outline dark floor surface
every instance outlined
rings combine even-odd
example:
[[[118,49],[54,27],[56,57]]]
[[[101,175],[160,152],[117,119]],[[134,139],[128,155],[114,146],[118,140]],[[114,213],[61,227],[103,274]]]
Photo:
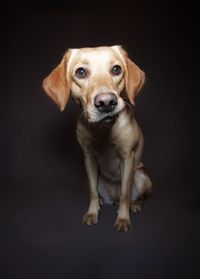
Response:
[[[0,115],[1,131],[0,144],[1,148],[0,175],[0,258],[0,279],[78,278],[148,279],[153,278],[200,278],[200,246],[200,206],[198,145],[199,73],[198,55],[199,51],[199,8],[198,1],[124,1],[120,3],[105,1],[52,1],[9,2],[0,12],[4,19],[4,31],[2,39],[3,54],[1,68],[3,80],[1,88]],[[70,47],[122,44],[127,50],[131,58],[146,72],[147,80],[144,90],[137,100],[136,116],[143,129],[145,137],[144,161],[153,182],[153,195],[144,205],[142,213],[132,216],[132,229],[127,233],[116,232],[113,228],[117,207],[107,206],[102,208],[98,225],[88,228],[81,226],[82,216],[86,211],[88,203],[88,192],[82,154],[75,138],[76,107],[72,100],[62,114],[45,95],[41,89],[42,80],[58,63],[66,49]]]

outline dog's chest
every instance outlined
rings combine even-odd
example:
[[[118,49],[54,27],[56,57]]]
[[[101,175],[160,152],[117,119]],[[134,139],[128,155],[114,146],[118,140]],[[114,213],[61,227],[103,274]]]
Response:
[[[111,181],[115,182],[120,181],[120,159],[117,151],[115,145],[114,145],[110,143],[97,143],[93,145],[93,152],[97,160],[99,170],[102,175],[105,178]]]

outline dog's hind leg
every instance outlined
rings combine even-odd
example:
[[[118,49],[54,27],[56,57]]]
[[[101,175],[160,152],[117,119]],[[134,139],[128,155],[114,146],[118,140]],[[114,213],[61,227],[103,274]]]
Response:
[[[134,175],[134,179],[132,191],[131,202],[131,206],[130,210],[135,213],[141,211],[142,204],[144,203],[145,199],[146,199],[150,196],[152,187],[152,185],[151,181],[144,168],[142,167],[137,169],[136,168]]]

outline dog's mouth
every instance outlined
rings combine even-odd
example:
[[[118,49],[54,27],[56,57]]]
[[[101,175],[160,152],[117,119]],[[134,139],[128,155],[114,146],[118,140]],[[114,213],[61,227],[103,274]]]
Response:
[[[115,115],[109,116],[111,115],[104,117],[100,122],[106,125],[111,124],[115,121],[116,116]]]

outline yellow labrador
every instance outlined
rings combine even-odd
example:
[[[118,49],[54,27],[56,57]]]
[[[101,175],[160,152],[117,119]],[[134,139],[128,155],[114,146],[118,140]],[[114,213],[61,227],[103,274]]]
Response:
[[[85,165],[88,177],[90,190],[90,201],[88,210],[83,219],[84,224],[91,225],[97,223],[101,203],[119,203],[119,207],[115,224],[115,228],[120,231],[127,231],[130,226],[130,211],[136,212],[141,210],[141,206],[144,200],[151,192],[151,182],[144,169],[141,159],[143,148],[143,137],[142,132],[134,117],[133,108],[136,95],[140,92],[145,80],[145,75],[143,71],[127,57],[126,53],[121,46],[109,46],[92,48],[70,49],[66,52],[60,64],[44,79],[43,86],[45,91],[48,95],[59,107],[62,112],[67,104],[70,93],[77,103],[81,104],[81,110],[79,119],[77,125],[77,137],[84,153]]]

